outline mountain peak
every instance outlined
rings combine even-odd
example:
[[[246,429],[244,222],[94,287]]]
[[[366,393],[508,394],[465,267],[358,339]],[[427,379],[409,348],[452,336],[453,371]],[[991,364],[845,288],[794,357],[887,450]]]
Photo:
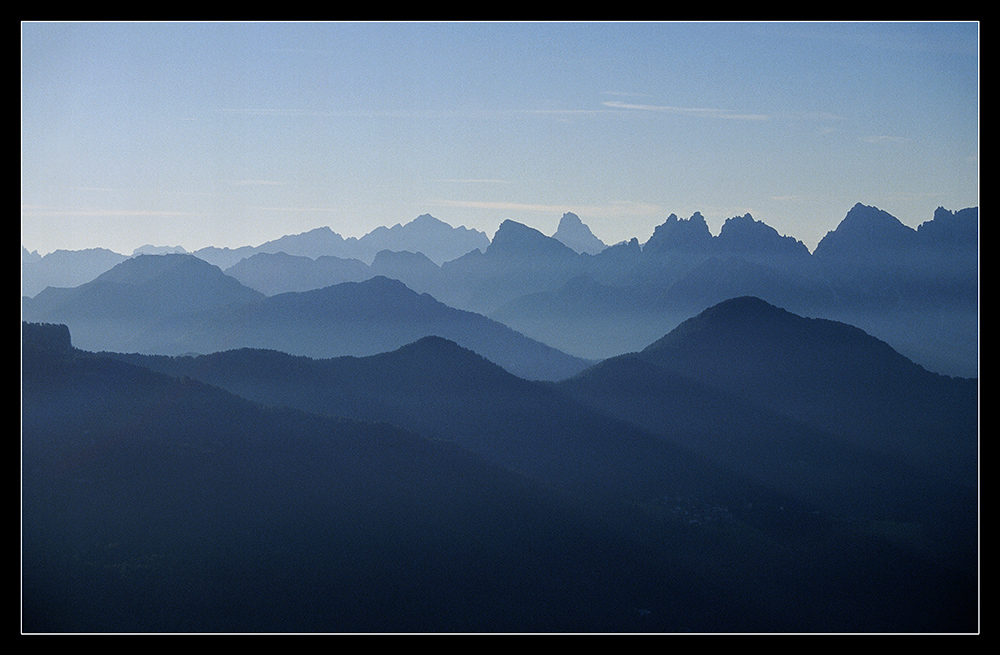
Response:
[[[428,214],[422,214],[406,224],[396,224],[391,228],[379,227],[362,237],[357,243],[362,252],[359,258],[371,263],[376,254],[383,250],[417,252],[421,253],[438,265],[459,257],[477,249],[485,249],[489,244],[489,239],[485,233],[463,227],[455,227]]]
[[[200,259],[192,254],[180,253],[167,253],[165,254],[144,254],[129,258],[115,266],[99,276],[95,280],[139,285],[144,284],[170,271],[185,269],[208,271],[216,271],[221,274],[221,269]]]
[[[748,381],[753,377],[747,371],[780,381],[793,374],[814,375],[834,374],[844,377],[863,375],[865,370],[882,367],[882,371],[926,372],[882,341],[851,325],[831,320],[804,317],[773,305],[757,297],[745,296],[724,301],[708,308],[696,316],[683,322],[672,331],[641,352],[655,359],[665,358],[695,366],[700,358],[713,362],[719,376],[736,376],[741,370]]]
[[[490,255],[500,255],[506,257],[530,257],[552,255],[559,256],[569,254],[576,254],[571,248],[555,238],[546,236],[538,230],[512,220],[507,219],[502,222],[486,252]]]
[[[561,218],[557,231],[552,236],[578,253],[597,254],[607,246],[600,239],[595,236],[576,214],[567,211]]]
[[[816,256],[850,259],[872,255],[882,256],[889,252],[912,247],[916,242],[917,231],[905,225],[889,213],[875,207],[857,203],[848,213],[834,231],[829,232],[818,244],[814,252]]]
[[[929,242],[935,245],[964,246],[974,250],[978,242],[979,230],[979,214],[978,207],[973,207],[953,212],[942,207],[938,207],[932,220],[920,224],[917,229],[919,236],[925,243]]]
[[[765,254],[789,253],[794,254],[808,254],[808,249],[802,242],[790,237],[781,235],[773,228],[760,221],[756,220],[748,213],[741,217],[737,216],[726,220],[722,227],[719,235],[715,238],[717,249],[729,252],[751,252]]]
[[[744,331],[750,326],[758,326],[771,323],[794,315],[755,296],[742,296],[723,301],[704,310],[698,315],[683,322],[668,334],[648,346],[643,352],[654,351],[669,347],[686,339],[691,335],[708,329],[713,330],[720,329]]]
[[[420,215],[410,222],[419,225],[444,225],[450,228],[451,226],[431,215],[426,213]]]
[[[656,227],[653,234],[643,248],[644,252],[656,253],[677,250],[692,252],[705,252],[710,249],[712,242],[712,235],[703,216],[699,212],[695,212],[688,220],[679,219],[675,214],[671,214],[664,223]]]

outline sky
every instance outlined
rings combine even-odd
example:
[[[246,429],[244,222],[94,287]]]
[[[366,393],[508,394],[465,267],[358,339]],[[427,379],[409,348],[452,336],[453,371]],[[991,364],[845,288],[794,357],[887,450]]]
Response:
[[[685,219],[700,211],[715,235],[727,218],[749,214],[781,233],[802,240],[811,250],[858,202],[883,209],[913,228],[930,219],[938,206],[953,210],[979,205],[979,23],[457,22],[378,23],[272,22],[26,22],[21,24],[21,245],[38,253],[101,247],[127,255],[142,245],[238,248],[325,226],[347,238],[430,214],[447,223],[480,230],[492,237],[503,220],[515,220],[552,235],[565,211],[576,213],[604,243],[646,239],[671,213]]]

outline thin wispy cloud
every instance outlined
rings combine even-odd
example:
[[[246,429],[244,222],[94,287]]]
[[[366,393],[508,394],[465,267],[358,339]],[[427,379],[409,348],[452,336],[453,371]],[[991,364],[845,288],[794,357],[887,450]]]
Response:
[[[99,209],[66,209],[26,206],[22,206],[21,212],[22,216],[45,217],[68,217],[72,216],[83,217],[107,217],[111,216],[140,217],[182,216],[187,217],[205,216],[206,214],[202,212],[151,210]]]
[[[631,201],[612,202],[604,205],[571,205],[526,203],[495,201],[442,199],[434,202],[440,206],[473,209],[481,209],[518,212],[547,213],[545,214],[568,212],[580,214],[610,217],[627,216],[643,216],[656,215],[662,213],[662,208],[654,204]]]
[[[651,97],[649,94],[636,92],[616,91],[603,91],[600,95],[606,95],[624,97]]]
[[[628,103],[620,101],[604,101],[603,105],[611,108],[629,110],[663,113],[720,119],[755,121],[769,120],[769,116],[765,114],[750,114],[740,113],[714,108],[696,108],[646,104]]]

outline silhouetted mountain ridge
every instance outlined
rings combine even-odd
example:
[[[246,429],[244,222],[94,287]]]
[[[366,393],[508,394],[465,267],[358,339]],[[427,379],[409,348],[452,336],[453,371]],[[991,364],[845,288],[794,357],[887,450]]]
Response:
[[[245,305],[169,317],[151,327],[143,337],[143,351],[170,354],[193,352],[212,352],[242,347],[275,349],[292,354],[323,358],[345,355],[368,355],[395,349],[422,337],[435,335],[452,339],[516,374],[532,379],[560,379],[579,371],[590,362],[569,356],[478,314],[449,307],[427,294],[416,293],[397,280],[378,276],[356,283],[350,282],[305,292],[280,294]]]
[[[143,625],[158,629],[499,629],[877,631],[967,628],[975,625],[975,557],[967,559],[970,501],[952,486],[722,392],[663,368],[638,353],[599,364],[563,384],[521,380],[450,340],[428,336],[385,354],[317,360],[274,351],[242,349],[195,357],[76,353],[72,358],[26,369],[24,388],[26,588],[30,621],[49,629]],[[773,310],[752,301],[718,310],[767,321]],[[713,456],[695,456],[671,440],[680,431]],[[36,340],[64,343],[62,329]],[[60,603],[77,611],[59,616]],[[139,600],[124,608],[121,596]]]
[[[178,379],[138,366],[79,351],[71,358],[29,361],[23,369],[22,618],[26,632],[355,632],[681,629],[685,624],[702,625],[705,602],[692,574],[673,569],[672,579],[655,594],[644,577],[667,567],[642,544],[541,485],[487,463],[454,446],[387,426],[324,417],[286,409],[268,409],[192,379]],[[685,598],[690,609],[661,614],[644,627],[628,603],[659,597],[662,592]],[[607,556],[635,568],[637,575],[601,568]]]
[[[977,381],[933,374],[895,351],[888,344],[851,325],[825,319],[804,318],[753,297],[745,297],[723,302],[680,324],[677,328],[638,354],[664,368],[763,407],[884,452],[905,453],[908,463],[934,468],[939,473],[964,484],[976,484]]]
[[[436,226],[457,239],[461,231],[425,214],[407,224],[373,231],[370,241],[393,246],[351,261],[340,251],[311,259],[322,247],[303,255],[265,258],[261,248],[239,249],[240,264],[223,267],[247,285],[268,294],[308,290],[379,275],[391,277],[450,306],[493,317],[532,338],[580,357],[597,360],[647,345],[649,335],[661,335],[702,308],[731,297],[753,295],[797,312],[857,325],[928,368],[953,375],[973,376],[978,368],[978,207],[953,212],[940,208],[914,231],[883,210],[858,203],[811,255],[801,241],[785,236],[748,214],[728,219],[714,237],[700,212],[683,221],[671,213],[642,247],[637,239],[594,253],[580,253],[528,226],[507,219],[487,245],[440,264],[418,251],[420,229]],[[270,242],[266,248],[294,250],[314,238],[334,248],[328,227]],[[567,285],[585,275],[610,291],[593,298]],[[576,216],[566,213],[566,224],[590,232]],[[36,283],[27,280],[34,265],[29,260],[24,263],[24,289]]]

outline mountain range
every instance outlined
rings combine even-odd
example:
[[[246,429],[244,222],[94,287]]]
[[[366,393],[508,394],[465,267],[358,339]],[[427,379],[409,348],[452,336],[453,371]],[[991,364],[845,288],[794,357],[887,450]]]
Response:
[[[21,250],[22,629],[26,632],[754,632],[976,632],[979,628],[979,305],[978,208],[938,212],[914,230],[878,208],[857,204],[813,250],[748,215],[730,218],[713,237],[702,214],[669,217],[646,238],[605,245],[571,212],[551,236],[516,221],[503,221],[492,237],[426,216],[348,240],[324,227],[257,246],[187,252],[180,246],[145,246],[127,256],[100,249],[45,255]]]
[[[432,334],[370,356],[309,357],[253,346],[185,356],[87,351],[65,325],[22,323],[23,560],[24,622],[28,631],[674,632],[969,632],[978,627],[978,383],[929,372],[853,325],[801,316],[754,297],[738,297],[710,306],[635,352],[594,363],[556,381],[527,380],[453,340]],[[382,279],[379,297],[413,294],[398,282]],[[306,294],[282,294],[302,313]],[[341,294],[352,286],[338,285],[321,291]]]
[[[932,218],[914,230],[880,209],[857,203],[811,254],[804,244],[747,215],[728,219],[715,237],[699,212],[684,220],[671,214],[643,244],[637,239],[605,247],[574,214],[565,213],[553,237],[515,221],[504,221],[492,238],[464,228],[453,228],[427,214],[392,228],[380,228],[359,239],[344,239],[326,227],[239,249],[203,249],[193,253],[249,287],[269,296],[289,292],[303,292],[380,276],[399,280],[418,293],[427,293],[448,306],[486,316],[574,357],[594,361],[637,350],[705,307],[733,297],[752,295],[805,315],[851,323],[880,338],[910,358],[938,372],[967,377],[978,375],[978,207],[954,212],[939,207]],[[33,300],[45,287],[72,288],[87,282],[128,258],[105,251],[58,252],[40,258],[22,249],[22,295]]]
[[[446,306],[427,294],[417,294],[398,281],[381,276],[312,290],[267,296],[244,285],[194,255],[145,255],[131,258],[88,283],[72,289],[49,289],[23,304],[24,320],[67,324],[77,335],[77,343],[89,350],[131,351],[174,355],[193,352],[208,353],[239,347],[269,348],[311,357],[370,354],[392,350],[427,335],[443,336],[469,347],[519,375],[534,379],[560,379],[579,371],[589,362],[566,355],[481,315]]]

